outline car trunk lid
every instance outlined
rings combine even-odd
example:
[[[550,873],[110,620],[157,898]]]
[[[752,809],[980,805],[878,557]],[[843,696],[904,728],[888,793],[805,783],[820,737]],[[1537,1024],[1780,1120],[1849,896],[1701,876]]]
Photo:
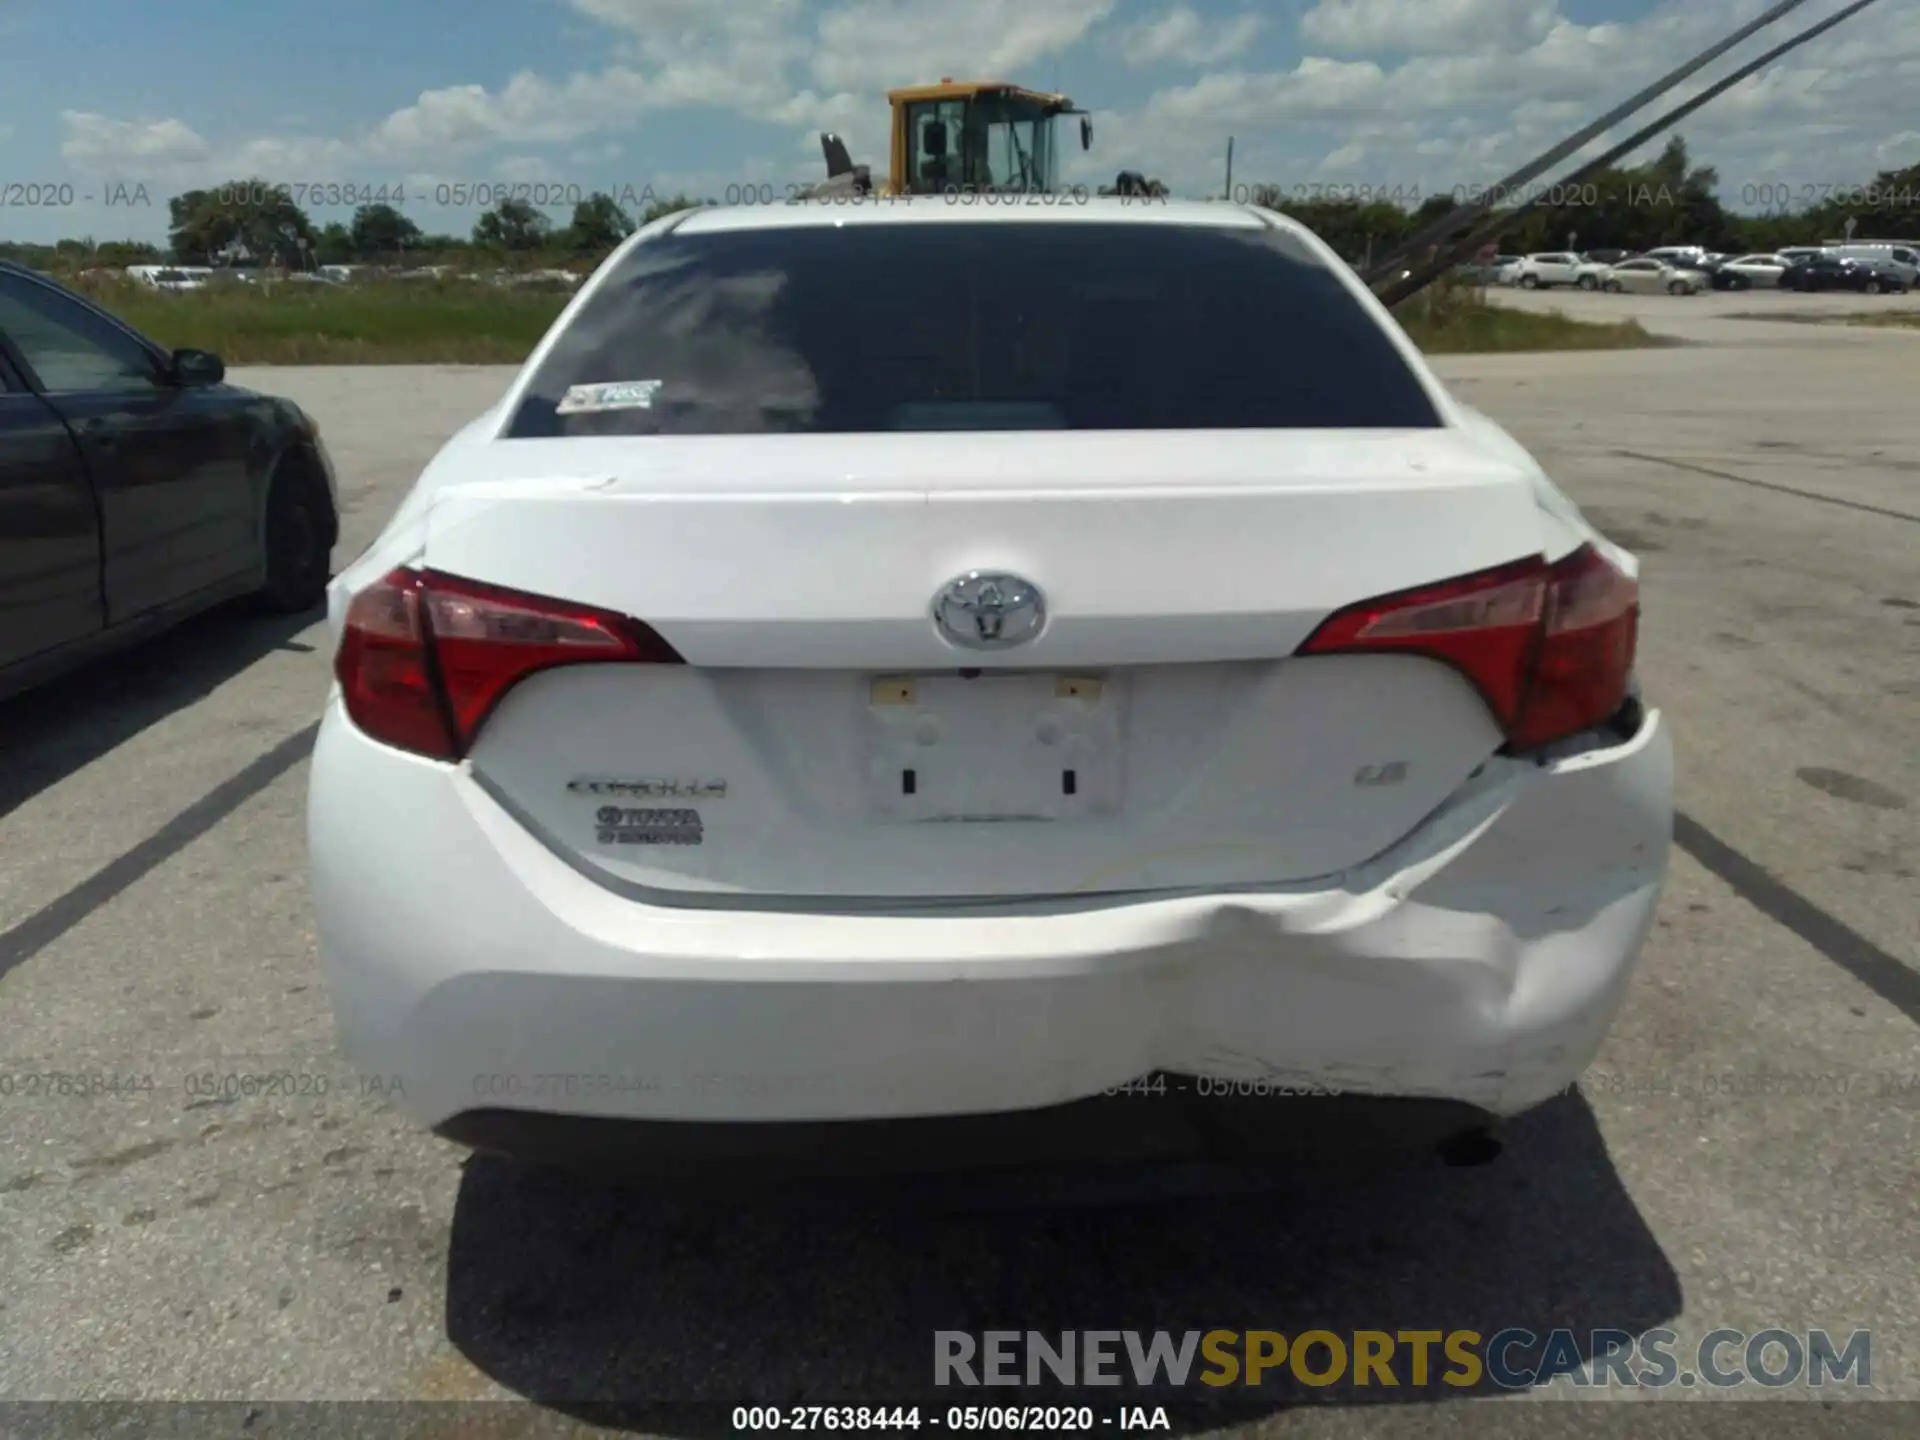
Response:
[[[680,653],[686,665],[584,665],[535,674],[510,690],[469,755],[473,776],[524,823],[594,874],[653,897],[733,895],[792,902],[983,898],[1282,883],[1335,874],[1380,853],[1446,800],[1503,741],[1475,687],[1445,665],[1409,654],[1293,656],[1326,616],[1352,602],[1540,553],[1544,531],[1528,472],[1459,429],[1367,432],[1085,433],[565,439],[493,442],[426,509],[423,563],[436,571],[638,617]],[[1045,595],[1045,628],[1004,651],[956,648],[934,623],[933,599],[950,580],[977,570],[1021,576]]]

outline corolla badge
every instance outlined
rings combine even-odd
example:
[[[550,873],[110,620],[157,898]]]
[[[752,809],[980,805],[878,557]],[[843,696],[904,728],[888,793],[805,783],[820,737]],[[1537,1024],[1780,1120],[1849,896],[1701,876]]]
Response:
[[[1035,637],[1045,625],[1045,601],[1038,587],[1019,576],[1005,573],[972,571],[946,584],[934,598],[933,615],[941,634],[953,644],[970,649],[999,649],[1021,644]]]

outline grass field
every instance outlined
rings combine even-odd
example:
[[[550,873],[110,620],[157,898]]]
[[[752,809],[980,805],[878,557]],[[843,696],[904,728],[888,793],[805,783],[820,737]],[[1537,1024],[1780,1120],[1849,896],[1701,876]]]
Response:
[[[1483,289],[1443,279],[1396,309],[1396,319],[1426,354],[1506,353],[1645,348],[1673,343],[1646,331],[1635,319],[1602,323],[1577,320],[1557,311],[1523,310],[1489,302]]]
[[[1417,315],[1398,315],[1401,325],[1426,354],[1448,354],[1635,349],[1669,345],[1674,342],[1648,332],[1635,320],[1601,323],[1580,321],[1555,312],[1544,313],[1514,310],[1483,304],[1430,320]]]
[[[84,286],[90,295],[137,329],[170,348],[196,347],[217,353],[230,365],[400,363],[517,363],[523,360],[571,297],[565,290],[501,287],[458,281],[396,281],[352,286],[284,283],[267,287],[237,284],[170,294],[131,283]]]
[[[167,294],[122,281],[83,287],[109,309],[165,346],[210,349],[232,365],[396,363],[517,363],[523,359],[570,298],[564,289],[513,288],[458,281],[391,281],[347,286],[283,283],[269,287],[235,284],[199,291]],[[1580,322],[1559,314],[1521,311],[1489,304],[1473,290],[1437,287],[1402,306],[1396,316],[1415,341],[1428,353],[1514,352],[1638,348],[1664,343],[1632,321],[1604,324]]]

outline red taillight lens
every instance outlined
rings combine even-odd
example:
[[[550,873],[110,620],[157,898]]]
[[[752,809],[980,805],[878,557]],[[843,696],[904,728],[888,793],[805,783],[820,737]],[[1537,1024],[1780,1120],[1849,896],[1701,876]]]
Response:
[[[1396,651],[1427,656],[1452,665],[1477,686],[1514,749],[1531,749],[1605,722],[1625,699],[1634,655],[1638,609],[1637,585],[1588,545],[1550,566],[1538,557],[1353,605],[1328,618],[1300,649],[1302,654]]]
[[[334,663],[349,716],[367,734],[397,747],[436,757],[453,758],[457,755],[432,671],[420,615],[419,576],[401,569],[355,595],[348,609],[343,640]]]
[[[1516,749],[1532,749],[1605,723],[1626,699],[1635,653],[1639,610],[1637,582],[1611,565],[1592,546],[1584,546],[1553,567],[1540,646],[1532,664],[1526,698],[1518,719],[1508,730],[1509,742]]]
[[[350,604],[336,667],[349,715],[364,732],[391,745],[443,760],[465,755],[483,722],[511,687],[537,671],[578,663],[683,663],[679,654],[648,626],[619,614],[403,567],[358,593]]]

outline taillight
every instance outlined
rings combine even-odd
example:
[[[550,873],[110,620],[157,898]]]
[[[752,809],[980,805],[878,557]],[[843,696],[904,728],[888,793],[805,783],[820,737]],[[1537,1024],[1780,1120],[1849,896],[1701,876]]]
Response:
[[[466,753],[483,722],[513,685],[537,671],[578,663],[683,663],[677,652],[648,626],[619,614],[425,571],[399,568],[358,593],[350,603],[335,667],[350,718],[367,734],[388,744],[438,759],[457,759]]]
[[[363,731],[393,746],[433,756],[451,758],[457,755],[438,688],[434,681],[422,622],[418,576],[399,569],[356,595],[348,608],[342,642],[335,661],[335,673],[342,686],[347,713]]]
[[[1625,700],[1634,656],[1638,613],[1637,583],[1605,560],[1592,545],[1586,545],[1551,566],[1538,557],[1360,603],[1335,613],[1301,646],[1301,654],[1395,651],[1428,656],[1453,666],[1477,687],[1498,721],[1512,750],[1529,750],[1604,723]]]
[[[1533,660],[1523,710],[1507,734],[1514,749],[1532,749],[1605,723],[1626,699],[1635,655],[1639,609],[1637,582],[1612,565],[1588,544],[1552,567],[1539,649]]]

